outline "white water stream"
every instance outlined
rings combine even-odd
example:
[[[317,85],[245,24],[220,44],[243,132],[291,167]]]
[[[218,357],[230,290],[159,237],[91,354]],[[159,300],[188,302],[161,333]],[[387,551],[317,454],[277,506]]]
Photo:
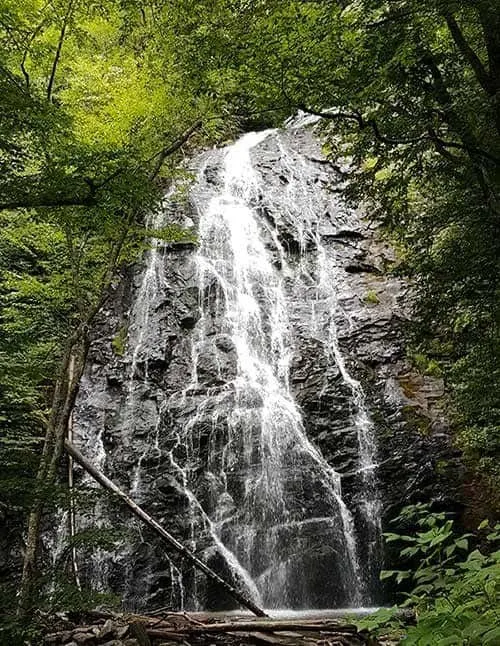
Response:
[[[201,294],[212,292],[212,297],[204,300],[193,347],[193,374],[185,395],[199,387],[198,367],[210,344],[214,310],[223,322],[219,333],[229,338],[235,356],[236,370],[234,377],[217,395],[217,405],[209,397],[197,409],[187,424],[180,442],[192,449],[186,464],[196,463],[198,450],[191,436],[208,415],[212,426],[208,443],[207,469],[212,483],[211,531],[224,546],[224,557],[239,580],[255,598],[270,606],[281,607],[307,602],[309,582],[307,576],[300,577],[301,560],[296,554],[302,550],[335,550],[335,560],[342,563],[344,595],[349,604],[358,605],[363,601],[364,589],[353,517],[343,500],[340,475],[328,464],[306,435],[301,413],[290,390],[289,377],[294,342],[289,317],[283,267],[285,255],[276,235],[272,236],[283,270],[278,272],[263,237],[264,222],[256,207],[259,191],[265,191],[261,178],[252,165],[251,150],[269,136],[279,136],[273,131],[247,134],[225,150],[219,188],[215,192],[206,184],[202,167],[193,194],[199,217],[200,244],[196,259]],[[360,447],[360,468],[373,472],[374,451],[370,424],[360,384],[348,373],[339,350],[331,317],[326,342],[352,393]],[[328,307],[335,307],[335,284],[323,262],[324,253],[318,235],[308,229],[307,213],[297,214],[304,200],[289,192],[295,185],[290,182],[288,195],[283,195],[282,210],[290,221],[305,223],[299,237],[303,240],[312,236],[316,242],[319,274],[316,299],[326,299]],[[183,487],[190,489],[190,475],[183,470]],[[308,540],[311,533],[320,541]],[[366,498],[372,503],[371,490]]]

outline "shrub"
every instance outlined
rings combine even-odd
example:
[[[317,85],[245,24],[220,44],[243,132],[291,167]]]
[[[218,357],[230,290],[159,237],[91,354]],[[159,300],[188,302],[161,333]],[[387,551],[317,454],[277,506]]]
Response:
[[[410,646],[445,646],[449,645],[474,646],[497,646],[500,642],[500,627],[497,620],[500,615],[500,552],[497,545],[500,540],[500,523],[491,528],[487,519],[479,525],[477,538],[471,534],[457,535],[453,521],[444,513],[432,512],[427,504],[418,504],[404,508],[395,521],[400,525],[413,525],[417,530],[409,534],[385,533],[386,542],[399,544],[401,560],[415,566],[405,570],[382,571],[380,578],[384,580],[394,579],[397,585],[410,584],[410,592],[401,593],[405,601],[381,616],[377,614],[359,622],[361,628],[379,628],[382,620],[385,630],[403,627],[402,620],[398,619],[398,611],[402,608],[412,608],[417,618],[416,626],[405,627],[401,643]],[[479,548],[473,546],[478,541]]]

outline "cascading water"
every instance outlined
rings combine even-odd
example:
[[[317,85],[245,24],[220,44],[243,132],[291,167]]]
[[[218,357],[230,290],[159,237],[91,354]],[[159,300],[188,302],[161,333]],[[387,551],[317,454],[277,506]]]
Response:
[[[337,319],[347,323],[349,332],[353,331],[352,321],[347,310],[342,307],[339,298],[342,288],[342,272],[335,251],[325,241],[321,229],[322,222],[318,214],[319,198],[312,193],[306,178],[314,176],[314,162],[305,155],[294,154],[277,136],[282,168],[293,181],[287,181],[284,191],[286,198],[280,197],[281,214],[296,234],[303,260],[297,273],[298,280],[309,273],[305,250],[313,251],[314,263],[312,270],[315,286],[311,306],[311,322],[315,335],[323,342],[328,363],[333,363],[337,366],[341,376],[351,395],[352,421],[356,431],[358,447],[358,463],[357,468],[361,482],[361,512],[365,521],[364,541],[367,551],[363,556],[365,563],[365,580],[367,571],[376,569],[380,558],[381,542],[381,506],[376,475],[376,453],[375,430],[361,383],[350,374],[339,345]],[[347,224],[352,215],[341,201],[330,198],[325,208],[332,210],[338,225]],[[310,115],[290,121],[289,128],[295,131],[318,120]],[[366,594],[366,579],[363,585]]]
[[[127,377],[116,390],[117,376],[108,377],[101,368],[91,384],[84,383],[75,414],[75,428],[89,454],[97,456],[141,504],[147,505],[196,552],[265,607],[298,608],[356,606],[370,603],[373,570],[379,557],[380,505],[377,489],[374,429],[361,383],[351,374],[341,341],[349,327],[349,316],[343,309],[346,293],[332,241],[355,214],[324,187],[331,176],[308,129],[293,123],[286,129],[247,134],[225,149],[206,152],[198,161],[197,179],[190,191],[191,216],[197,223],[199,249],[182,255],[153,239],[141,280],[132,289],[126,355],[120,360]],[[153,603],[165,601],[165,589],[173,606],[220,607],[225,604],[209,584],[192,570],[156,564],[166,559],[159,547],[147,541],[146,556],[138,538],[106,559],[107,584],[126,593],[138,576],[148,579],[141,593]],[[311,438],[302,385],[309,377],[296,369],[298,355],[313,347],[324,370],[318,375],[316,415],[328,411],[334,390],[342,402],[342,413],[330,412],[332,435],[341,448],[350,443],[355,457],[337,465],[320,451],[321,437]],[[115,388],[113,413],[106,413],[106,392]],[[174,195],[167,199],[169,217],[179,216]],[[150,228],[161,228],[166,210],[155,215]],[[180,303],[187,292],[198,296],[190,308]],[[99,509],[100,518],[116,519],[112,510]],[[120,474],[120,459],[129,475]],[[343,479],[350,484],[345,493]]]

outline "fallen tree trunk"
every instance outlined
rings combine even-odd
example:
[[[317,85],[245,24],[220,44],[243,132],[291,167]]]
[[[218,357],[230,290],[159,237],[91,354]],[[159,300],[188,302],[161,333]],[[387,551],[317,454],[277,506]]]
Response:
[[[69,455],[90,475],[102,486],[116,495],[128,506],[132,513],[147,525],[176,551],[189,561],[209,578],[223,588],[240,604],[259,617],[267,617],[266,613],[252,601],[223,579],[169,533],[115,484],[100,471],[69,441],[65,439],[65,448]]]

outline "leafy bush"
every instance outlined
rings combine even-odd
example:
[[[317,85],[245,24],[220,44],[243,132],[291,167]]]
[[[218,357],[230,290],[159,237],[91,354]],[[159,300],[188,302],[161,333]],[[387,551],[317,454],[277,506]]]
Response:
[[[500,540],[500,523],[491,528],[487,519],[479,525],[477,538],[470,534],[456,535],[454,521],[444,513],[432,512],[427,504],[419,504],[402,509],[401,514],[393,521],[400,525],[413,526],[417,530],[409,534],[385,533],[386,542],[399,544],[401,560],[410,564],[416,561],[416,567],[403,570],[381,571],[382,580],[395,580],[396,584],[411,584],[411,591],[401,593],[405,598],[404,602],[389,611],[385,610],[359,622],[361,627],[370,628],[385,627],[385,631],[403,628],[403,621],[397,617],[401,608],[410,608],[414,610],[417,621],[415,626],[406,627],[401,643],[406,645],[435,646],[459,645],[464,646],[497,646],[500,642],[500,552],[497,548]],[[479,548],[473,546],[477,539]]]

